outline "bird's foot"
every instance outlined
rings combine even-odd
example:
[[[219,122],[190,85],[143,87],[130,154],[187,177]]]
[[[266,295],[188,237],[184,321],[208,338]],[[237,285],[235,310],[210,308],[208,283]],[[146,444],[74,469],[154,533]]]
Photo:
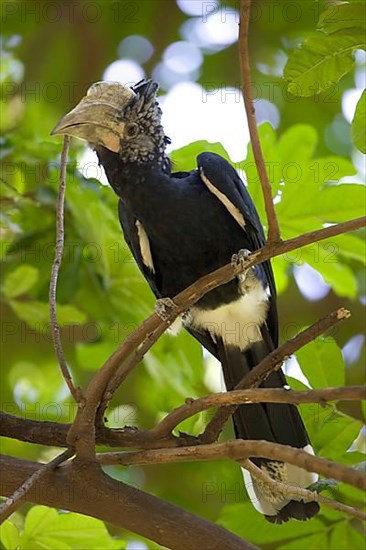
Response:
[[[246,268],[246,263],[250,258],[251,254],[252,254],[250,250],[246,249],[241,249],[237,254],[233,254],[231,259],[231,263],[233,267],[239,271],[239,273],[245,276],[248,270],[248,268]]]
[[[234,268],[237,272],[237,277],[240,284],[242,292],[245,293],[247,290],[244,283],[245,283],[247,279],[248,273],[253,267],[246,268],[246,263],[250,258],[252,253],[247,249],[241,249],[238,253],[233,255],[231,259],[231,263]]]
[[[164,321],[169,321],[173,310],[177,308],[177,306],[172,299],[167,297],[168,298],[161,298],[156,301],[155,306],[155,313]]]

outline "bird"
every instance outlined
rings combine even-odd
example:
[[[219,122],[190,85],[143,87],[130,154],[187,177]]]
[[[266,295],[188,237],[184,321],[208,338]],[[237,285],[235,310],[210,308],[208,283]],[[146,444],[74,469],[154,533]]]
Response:
[[[91,85],[85,97],[57,123],[51,134],[72,136],[86,141],[96,153],[111,186],[118,197],[118,214],[124,237],[138,266],[163,310],[176,295],[203,276],[232,261],[240,262],[266,243],[262,224],[247,188],[232,165],[216,153],[204,152],[197,156],[197,166],[190,171],[175,171],[165,149],[172,141],[165,135],[161,120],[162,112],[157,98],[158,84],[151,79],[143,79],[131,87],[117,82],[97,82]],[[235,279],[208,292],[175,322],[175,331],[182,326],[207,350],[221,362],[226,390],[231,391],[249,371],[278,346],[279,328],[275,280],[269,260],[241,272]],[[310,454],[315,454],[297,407],[290,404],[258,404],[240,405],[232,416],[236,439],[264,440],[303,449]],[[307,520],[319,513],[317,502],[304,500],[299,496],[277,492],[243,469],[244,482],[252,504],[270,522],[280,524],[290,519]],[[276,460],[253,458],[255,465],[275,480],[301,488],[309,488],[319,477],[294,465]],[[282,369],[269,374],[261,387],[268,388],[288,387]]]

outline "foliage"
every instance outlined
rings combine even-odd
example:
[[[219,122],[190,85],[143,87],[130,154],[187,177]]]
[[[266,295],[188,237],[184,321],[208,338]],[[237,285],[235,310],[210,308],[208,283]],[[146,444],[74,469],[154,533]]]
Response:
[[[86,547],[92,549],[121,550],[125,549],[125,541],[117,540],[110,536],[103,522],[94,518],[87,517],[76,513],[59,513],[54,509],[38,505],[32,508],[27,514],[23,525],[19,529],[19,524],[23,523],[21,518],[16,518],[18,525],[8,520],[1,525],[0,532],[0,540],[6,550],[25,550],[34,549],[55,550],[68,550]]]
[[[75,19],[57,21],[63,32],[55,31],[55,25],[44,14],[42,24],[20,11],[7,18],[2,96],[4,102],[1,201],[2,266],[1,305],[3,316],[2,349],[3,363],[1,394],[4,411],[42,420],[72,421],[75,408],[62,383],[50,341],[48,314],[48,286],[55,241],[55,199],[57,191],[60,145],[48,136],[57,119],[80,98],[90,82],[100,79],[106,66],[117,57],[117,47],[123,37],[138,33],[150,39],[157,51],[144,67],[150,74],[168,44],[181,38],[178,28],[188,19],[173,2],[148,1],[138,3],[100,3],[102,18],[93,24],[84,17],[84,25],[76,26]],[[278,129],[266,121],[260,127],[260,136],[274,195],[283,239],[365,214],[365,193],[352,160],[353,146],[365,153],[365,91],[360,99],[351,127],[341,115],[340,102],[343,93],[353,86],[353,49],[362,47],[362,1],[338,4],[322,12],[315,33],[313,13],[319,2],[301,1],[302,17],[290,24],[277,6],[272,20],[264,14],[251,22],[253,77],[264,98],[276,105],[280,119]],[[81,145],[75,143],[69,156],[66,208],[66,244],[57,297],[59,317],[67,359],[77,383],[84,386],[118,344],[152,311],[154,300],[136,267],[120,232],[113,191],[80,172]],[[301,368],[311,386],[362,383],[364,350],[346,367],[340,349],[355,335],[359,334],[365,288],[362,272],[365,260],[364,232],[328,240],[273,260],[279,294],[282,341],[342,303],[352,310],[352,318],[338,332],[310,344],[296,354]],[[268,524],[249,503],[243,489],[240,469],[228,461],[126,469],[110,468],[111,475],[165,498],[227,527],[266,550],[314,548],[364,548],[359,523],[323,506],[318,517],[306,523],[292,522],[279,527]],[[116,395],[108,414],[109,425],[149,427],[189,396],[197,397],[219,388],[209,370],[205,370],[201,348],[186,333],[175,337],[165,334]],[[136,536],[104,527],[98,520],[35,506],[25,516],[17,512],[2,528],[1,541],[4,548],[122,548]],[[366,412],[356,405],[341,404],[327,408],[306,404],[300,408],[316,452],[346,464],[360,464],[364,458],[359,437],[357,450],[349,451],[359,433]],[[238,85],[238,67],[235,45],[216,52],[203,50],[204,61],[198,81],[207,88]],[[296,288],[294,270],[305,262],[314,268],[332,289],[322,301],[309,303]],[[177,170],[192,169],[197,154],[208,149],[230,158],[221,144],[199,140],[171,153]],[[245,179],[261,217],[265,221],[262,198],[250,145],[246,156],[236,165]],[[55,451],[9,439],[2,441],[2,452],[33,460],[49,460]],[[361,494],[345,485],[329,486],[323,494],[361,508]],[[284,83],[275,61],[281,53],[287,56],[285,94],[272,96],[269,92]],[[199,433],[210,417],[210,411],[183,423],[179,429]],[[44,92],[52,81],[63,91],[57,101],[50,100]],[[340,142],[336,124],[341,120],[345,138]],[[66,93],[65,82],[75,83],[72,95]],[[39,95],[29,93],[34,82],[39,84]],[[138,7],[138,13],[127,12],[126,4]],[[294,388],[304,387],[296,380],[290,381]],[[192,124],[188,104],[186,124]],[[14,38],[19,35],[24,39],[19,45]],[[292,47],[302,39],[301,48]]]
[[[357,105],[354,118],[352,124],[352,138],[356,146],[362,153],[366,153],[366,141],[364,129],[364,123],[366,116],[366,91],[364,91]]]
[[[314,33],[302,43],[300,48],[291,55],[285,69],[284,75],[289,82],[288,89],[296,95],[305,96],[316,94],[325,90],[337,82],[353,68],[354,62],[353,52],[357,49],[366,49],[364,7],[361,3],[342,3],[331,6],[321,13],[318,24],[318,29],[323,32]]]

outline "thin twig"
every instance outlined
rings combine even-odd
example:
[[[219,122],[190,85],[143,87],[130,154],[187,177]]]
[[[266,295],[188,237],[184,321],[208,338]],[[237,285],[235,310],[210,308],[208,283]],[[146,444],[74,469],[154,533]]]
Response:
[[[236,389],[256,388],[265,380],[272,371],[280,368],[285,358],[291,355],[304,346],[338,323],[350,317],[350,312],[343,308],[341,308],[326,316],[292,338],[270,353],[239,382],[235,388]],[[237,407],[233,406],[219,409],[212,418],[200,438],[203,443],[210,443],[217,440],[226,422],[235,411]]]
[[[6,520],[12,513],[18,509],[27,493],[32,489],[36,482],[48,472],[54,469],[74,455],[74,451],[70,449],[67,449],[48,463],[43,465],[37,470],[17,488],[15,492],[11,496],[7,498],[5,502],[0,505],[0,523]]]
[[[230,459],[236,461],[240,461],[250,458],[265,458],[289,463],[311,472],[315,472],[328,478],[335,479],[353,486],[361,490],[366,490],[366,476],[361,472],[355,469],[308,453],[301,449],[262,440],[238,440],[204,445],[148,450],[132,452],[113,452],[101,453],[96,455],[99,462],[104,465],[118,464],[127,466],[132,465],[146,465],[183,462]]]
[[[248,39],[250,14],[251,0],[241,0],[240,12],[239,35],[239,55],[241,75],[241,86],[247,118],[252,147],[256,166],[261,184],[264,199],[268,228],[268,243],[280,242],[280,230],[276,214],[272,197],[272,192],[266,168],[259,138],[252,92],[251,71],[249,57]]]
[[[301,499],[307,501],[311,501],[318,502],[363,521],[366,521],[366,514],[362,511],[358,509],[328,498],[316,492],[297,486],[281,482],[270,477],[265,471],[258,467],[250,460],[248,459],[240,462],[241,466],[245,468],[253,477],[264,483],[269,490],[274,490],[275,493],[283,494],[285,498],[290,500],[293,496],[297,500]]]
[[[56,207],[56,240],[55,257],[52,266],[50,283],[49,288],[49,300],[50,314],[51,334],[54,348],[63,377],[75,401],[79,402],[81,397],[80,392],[74,385],[72,379],[64,354],[60,334],[60,330],[57,318],[57,313],[56,296],[58,275],[62,260],[64,244],[64,205],[66,186],[67,158],[70,141],[70,136],[65,136],[61,157],[59,185]]]
[[[348,387],[331,387],[314,390],[302,391],[296,391],[277,388],[235,390],[207,396],[194,400],[189,399],[185,404],[175,409],[171,412],[153,428],[149,431],[157,437],[167,437],[181,422],[194,415],[210,408],[219,406],[236,405],[244,405],[254,403],[289,403],[293,404],[310,403],[318,403],[325,406],[328,401],[350,400],[355,401],[366,400],[366,388],[363,386],[350,386]]]

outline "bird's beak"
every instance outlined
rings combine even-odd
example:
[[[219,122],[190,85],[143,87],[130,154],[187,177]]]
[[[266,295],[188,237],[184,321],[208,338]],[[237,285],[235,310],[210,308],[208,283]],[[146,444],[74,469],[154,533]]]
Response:
[[[57,124],[52,131],[50,135],[64,134],[88,141],[93,144],[102,145],[111,151],[118,152],[120,148],[120,140],[123,134],[124,124],[120,118],[121,110],[126,104],[135,94],[130,88],[117,82],[97,82],[89,88],[86,96],[77,104],[75,108],[65,115]]]

